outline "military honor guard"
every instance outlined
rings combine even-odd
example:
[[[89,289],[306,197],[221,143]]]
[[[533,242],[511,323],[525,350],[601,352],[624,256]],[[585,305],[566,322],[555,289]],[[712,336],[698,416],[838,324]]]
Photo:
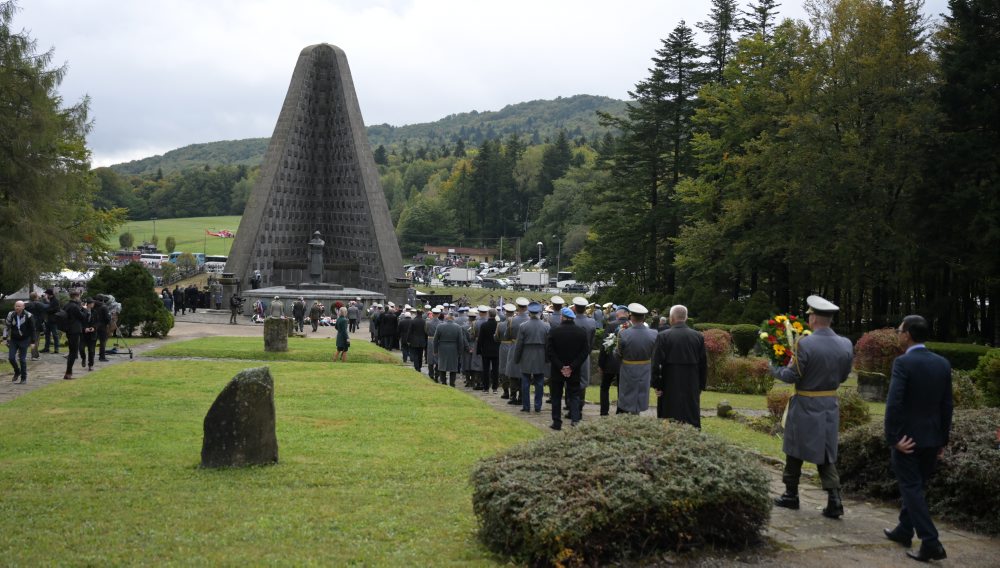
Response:
[[[506,317],[500,321],[497,327],[495,338],[499,344],[498,377],[499,384],[502,389],[501,399],[510,400],[509,378],[507,373],[509,356],[514,340],[507,340],[507,329],[513,319],[516,308],[515,303],[505,303],[503,309],[506,313]]]
[[[467,332],[454,321],[454,316],[448,315],[435,331],[434,341],[435,357],[437,361],[437,376],[440,383],[455,387],[456,377],[460,367],[461,354],[467,351]]]
[[[549,325],[541,320],[542,305],[536,302],[531,302],[527,309],[530,318],[520,326],[518,330],[514,353],[514,362],[518,365],[521,376],[521,386],[522,412],[531,412],[530,388],[534,386],[535,397],[534,404],[535,412],[540,412],[543,400],[544,376],[547,365],[546,347],[549,330]]]
[[[619,410],[636,415],[648,409],[650,384],[651,384],[651,358],[655,345],[657,332],[645,325],[644,320],[649,311],[642,304],[632,303],[627,308],[630,315],[631,325],[618,333],[618,354],[621,360],[621,366],[619,372],[619,393],[618,406]]]
[[[807,297],[808,324],[814,333],[800,339],[792,359],[786,367],[771,366],[771,372],[777,379],[794,385],[796,391],[788,403],[783,444],[786,460],[783,476],[786,492],[774,501],[776,506],[792,509],[799,509],[798,487],[803,461],[817,464],[823,488],[828,491],[828,503],[821,513],[826,517],[836,519],[843,515],[843,507],[839,492],[840,482],[835,463],[838,449],[839,409],[836,390],[847,379],[852,367],[854,355],[851,341],[836,334],[831,327],[833,317],[839,310],[838,306],[817,295]]]
[[[510,350],[508,354],[508,366],[507,371],[508,381],[508,385],[511,394],[508,404],[513,405],[521,404],[521,392],[522,380],[520,366],[514,355],[516,343],[520,328],[529,318],[527,311],[530,301],[524,297],[519,297],[515,299],[516,313],[514,317],[510,319],[505,337],[505,341],[510,341]]]
[[[431,315],[425,323],[425,330],[427,337],[427,353],[428,375],[432,380],[437,380],[437,355],[435,347],[434,340],[437,328],[442,322],[442,306],[438,305],[431,309]]]

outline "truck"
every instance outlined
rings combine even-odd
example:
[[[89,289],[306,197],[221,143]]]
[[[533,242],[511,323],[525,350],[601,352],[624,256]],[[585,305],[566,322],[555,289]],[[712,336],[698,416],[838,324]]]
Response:
[[[458,268],[457,267],[449,270],[444,279],[445,286],[469,286],[477,281],[477,270],[472,268]]]
[[[541,290],[549,286],[549,277],[547,271],[521,271],[517,278],[515,289],[520,290],[528,289],[531,290]]]

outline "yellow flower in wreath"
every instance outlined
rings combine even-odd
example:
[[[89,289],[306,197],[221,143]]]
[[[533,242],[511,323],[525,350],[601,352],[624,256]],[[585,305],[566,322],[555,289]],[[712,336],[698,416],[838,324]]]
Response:
[[[801,323],[799,322],[793,322],[792,327],[797,333],[801,333],[803,331],[803,327]]]
[[[787,317],[783,315],[779,315],[774,318],[777,323],[784,323],[787,319]]]
[[[773,349],[776,355],[778,356],[782,356],[785,352],[786,351],[785,347],[781,345],[775,344],[774,346],[773,344]]]

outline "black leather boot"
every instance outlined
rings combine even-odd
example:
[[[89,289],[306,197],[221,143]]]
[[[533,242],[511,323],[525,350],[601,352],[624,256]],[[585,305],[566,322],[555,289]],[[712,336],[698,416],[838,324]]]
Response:
[[[800,507],[800,503],[797,488],[797,486],[786,485],[786,490],[780,497],[775,498],[773,502],[775,506],[794,510],[798,510]]]
[[[500,398],[506,400],[507,400],[511,397],[509,397],[509,392],[508,388],[504,388],[503,391],[503,393]]]
[[[844,511],[839,491],[836,489],[828,490],[828,502],[826,507],[822,511],[822,515],[829,518],[836,519],[840,518],[843,515]]]

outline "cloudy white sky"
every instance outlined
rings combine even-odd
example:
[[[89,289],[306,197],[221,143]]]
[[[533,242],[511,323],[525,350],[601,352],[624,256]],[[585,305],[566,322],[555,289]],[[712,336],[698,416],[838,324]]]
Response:
[[[55,48],[54,62],[70,67],[61,89],[66,102],[90,95],[94,127],[89,139],[95,165],[106,165],[161,153],[193,143],[271,135],[299,52],[305,46],[323,42],[337,45],[346,51],[366,124],[401,125],[432,121],[457,112],[498,110],[508,104],[584,93],[626,99],[628,90],[645,77],[651,56],[681,19],[692,25],[706,18],[711,0],[507,0],[496,2],[461,0],[21,0],[12,27],[27,30],[41,49]],[[784,17],[805,18],[801,0],[786,0],[780,11]],[[925,13],[935,16],[946,10],[946,0],[926,0]]]

